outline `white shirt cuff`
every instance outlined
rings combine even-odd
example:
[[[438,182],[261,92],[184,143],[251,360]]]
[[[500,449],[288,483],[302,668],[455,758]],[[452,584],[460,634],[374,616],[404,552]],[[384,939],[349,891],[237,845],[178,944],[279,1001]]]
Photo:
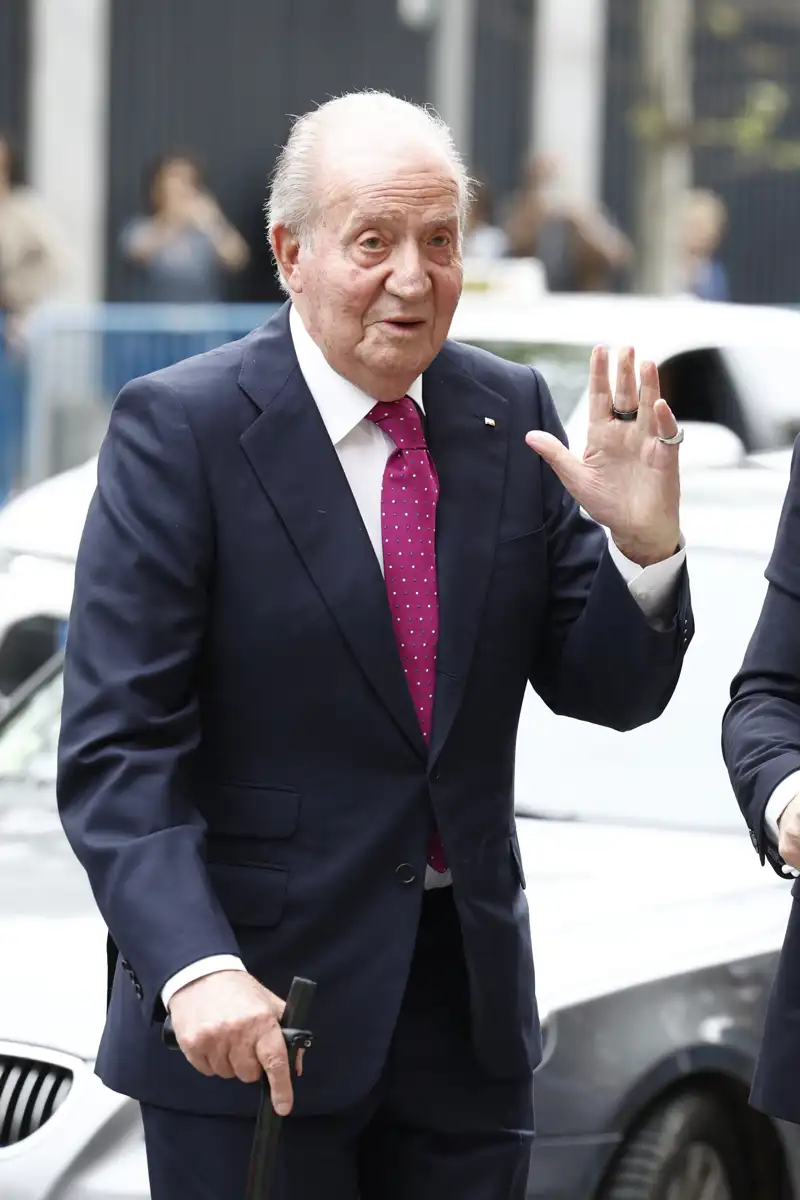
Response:
[[[225,970],[247,970],[241,960],[236,956],[224,954],[206,957],[191,964],[184,968],[169,979],[162,990],[161,997],[165,1008],[169,1011],[169,1005],[172,998],[179,989],[207,975]]]
[[[632,596],[649,622],[657,627],[661,625],[668,627],[672,622],[678,579],[686,559],[686,542],[681,534],[678,551],[669,558],[645,567],[635,564],[624,555],[609,536],[609,553],[613,562],[627,584]]]
[[[780,782],[773,791],[766,806],[764,818],[767,831],[775,845],[778,845],[779,835],[778,822],[780,817],[789,803],[800,791],[800,771],[795,771]]]

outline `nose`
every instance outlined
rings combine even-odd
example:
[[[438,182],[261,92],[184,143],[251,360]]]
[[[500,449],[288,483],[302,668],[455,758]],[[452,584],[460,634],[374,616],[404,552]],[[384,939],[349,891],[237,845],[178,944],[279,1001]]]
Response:
[[[403,300],[418,300],[427,294],[431,285],[430,278],[418,246],[415,241],[408,239],[397,248],[392,265],[392,270],[386,284],[387,291]]]

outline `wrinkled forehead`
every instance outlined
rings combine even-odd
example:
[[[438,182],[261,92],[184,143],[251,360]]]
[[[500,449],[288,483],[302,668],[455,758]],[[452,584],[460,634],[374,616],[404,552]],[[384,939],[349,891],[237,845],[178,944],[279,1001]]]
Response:
[[[374,217],[397,223],[408,220],[458,225],[461,214],[459,183],[452,165],[438,147],[413,142],[405,144],[384,146],[349,145],[337,147],[335,152],[324,156],[318,177],[324,220],[327,225],[349,226]]]

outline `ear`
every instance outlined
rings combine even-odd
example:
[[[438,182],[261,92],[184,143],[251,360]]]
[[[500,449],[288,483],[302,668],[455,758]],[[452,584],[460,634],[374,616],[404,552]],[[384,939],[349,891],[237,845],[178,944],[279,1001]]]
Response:
[[[273,228],[270,238],[271,247],[281,274],[288,288],[293,292],[298,293],[302,291],[302,282],[299,258],[300,252],[300,242],[285,226],[277,225]]]

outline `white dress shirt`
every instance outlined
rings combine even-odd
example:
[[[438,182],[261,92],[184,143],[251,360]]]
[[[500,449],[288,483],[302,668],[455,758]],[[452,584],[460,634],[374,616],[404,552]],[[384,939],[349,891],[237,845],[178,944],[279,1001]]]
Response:
[[[337,453],[382,571],[381,491],[386,462],[396,446],[377,424],[366,419],[376,401],[336,372],[306,330],[296,309],[291,307],[290,328],[299,367]],[[630,592],[649,621],[657,627],[671,620],[678,577],[685,559],[685,548],[682,539],[680,549],[672,558],[643,569],[626,558],[610,540],[609,549],[613,561],[628,585]],[[225,969],[246,969],[236,956],[221,955],[204,959],[190,965],[169,980],[161,994],[165,1007],[178,988],[206,974]],[[438,873],[428,867],[424,887],[447,886],[451,881],[449,872]],[[420,375],[409,388],[407,395],[416,402],[424,414],[423,379]]]

